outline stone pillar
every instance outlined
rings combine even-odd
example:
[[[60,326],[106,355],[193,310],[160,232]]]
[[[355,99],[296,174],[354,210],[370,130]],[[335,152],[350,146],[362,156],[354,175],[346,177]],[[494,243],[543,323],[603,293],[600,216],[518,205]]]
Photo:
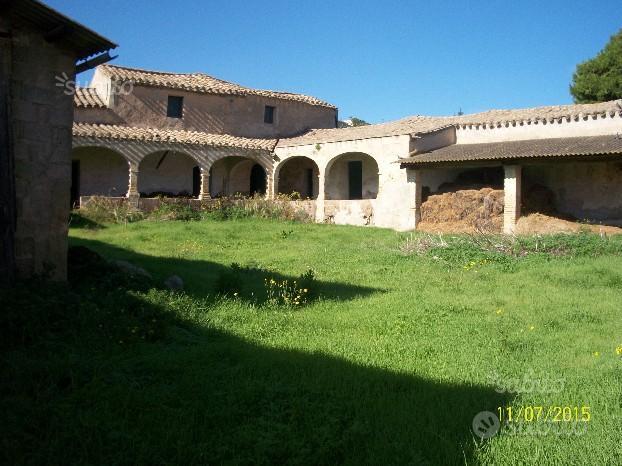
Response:
[[[137,163],[130,162],[129,167],[129,184],[128,188],[127,197],[129,205],[135,208],[138,208],[140,195],[138,189],[138,180],[139,168]]]
[[[521,189],[522,173],[520,165],[504,165],[504,171],[505,175],[504,180],[504,222],[503,231],[507,234],[514,234],[517,221],[521,213]]]
[[[410,200],[409,201],[410,205],[409,210],[409,219],[408,226],[415,229],[421,218],[422,190],[422,174],[420,169],[407,169],[407,180],[409,187]]]
[[[209,184],[209,168],[201,167],[201,182],[200,186],[199,199],[201,200],[210,199]]]
[[[264,168],[266,175],[266,190],[265,197],[268,199],[273,199],[274,183],[273,171],[262,166],[262,168]]]
[[[278,195],[278,175],[276,171],[277,167],[275,166],[273,169],[271,179],[271,184],[269,184],[267,191],[268,198],[271,199],[275,199]]]
[[[323,223],[325,219],[325,176],[326,172],[325,168],[319,168],[318,181],[318,192],[316,200],[316,207],[315,218],[317,223]]]

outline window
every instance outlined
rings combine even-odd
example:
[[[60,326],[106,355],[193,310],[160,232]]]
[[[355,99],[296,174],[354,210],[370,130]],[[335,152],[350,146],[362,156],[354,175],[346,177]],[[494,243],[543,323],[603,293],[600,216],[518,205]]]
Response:
[[[348,164],[349,197],[349,199],[362,199],[362,161],[349,161]]]
[[[272,124],[274,123],[274,119],[276,108],[273,106],[265,106],[264,115],[264,123]]]
[[[167,117],[174,118],[182,118],[183,114],[183,97],[177,96],[168,96]]]

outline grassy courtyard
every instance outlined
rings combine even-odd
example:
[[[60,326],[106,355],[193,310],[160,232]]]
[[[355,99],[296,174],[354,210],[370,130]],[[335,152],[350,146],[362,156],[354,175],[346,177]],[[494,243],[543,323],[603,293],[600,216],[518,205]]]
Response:
[[[70,286],[26,284],[2,296],[9,310],[3,318],[2,463],[195,464],[338,464],[620,464],[622,460],[622,293],[622,237],[603,238],[585,234],[527,241],[515,254],[487,249],[467,237],[423,242],[407,234],[385,230],[245,219],[224,221],[149,221],[70,230],[70,245],[87,247],[109,260],[123,260],[147,270],[154,279],[124,274],[83,255],[70,267]],[[510,407],[522,421],[504,425],[493,438],[481,440],[471,430],[475,414]],[[184,292],[165,291],[160,284],[173,273],[184,279]],[[570,407],[571,420],[555,419],[556,408]],[[544,407],[541,416],[524,416],[535,408]]]

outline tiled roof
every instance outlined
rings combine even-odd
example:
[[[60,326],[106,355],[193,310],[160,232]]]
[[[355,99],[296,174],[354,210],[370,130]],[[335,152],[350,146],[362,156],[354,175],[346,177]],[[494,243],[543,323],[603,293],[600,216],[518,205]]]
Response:
[[[404,166],[413,166],[434,163],[460,162],[471,161],[519,159],[550,157],[584,156],[603,155],[622,155],[622,136],[616,135],[608,135],[604,136],[594,136],[529,140],[472,144],[455,144],[425,153],[412,155],[408,158],[400,159],[400,163]]]
[[[151,71],[134,68],[129,68],[110,65],[102,65],[97,68],[114,79],[121,81],[129,81],[141,85],[183,90],[193,92],[223,95],[254,95],[284,100],[296,101],[312,105],[333,108],[337,107],[317,98],[300,94],[247,88],[237,84],[221,80],[202,73],[194,73],[188,74]]]
[[[73,137],[91,137],[104,139],[125,140],[187,144],[207,146],[230,147],[255,150],[272,151],[276,144],[276,139],[255,139],[233,136],[181,130],[168,130],[114,125],[98,124],[73,123]]]
[[[95,88],[83,88],[79,87],[75,89],[74,100],[74,106],[82,108],[105,108],[106,106],[98,94]]]
[[[390,122],[365,126],[331,129],[316,129],[297,137],[280,140],[278,146],[282,147],[304,145],[325,142],[333,142],[391,136],[408,134],[412,135],[423,134],[450,126],[462,127],[477,126],[498,127],[542,121],[551,122],[563,119],[572,120],[598,115],[622,115],[622,100],[601,103],[540,107],[509,110],[494,110],[467,115],[439,117],[425,116],[414,116]]]

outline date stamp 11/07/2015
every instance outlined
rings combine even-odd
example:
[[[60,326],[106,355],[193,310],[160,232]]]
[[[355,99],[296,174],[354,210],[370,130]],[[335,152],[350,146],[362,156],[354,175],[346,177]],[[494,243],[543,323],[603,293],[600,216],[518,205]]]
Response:
[[[548,406],[540,405],[524,405],[520,406],[501,406],[497,408],[496,413],[489,411],[478,412],[473,419],[472,428],[475,435],[482,440],[492,438],[498,434],[509,435],[531,435],[542,436],[547,435],[568,436],[572,435],[577,436],[585,433],[588,425],[592,418],[591,407],[583,405],[552,405]]]
[[[500,422],[512,423],[521,422],[537,422],[541,421],[550,422],[589,422],[592,417],[591,410],[589,406],[552,405],[548,406],[538,405],[526,405],[524,406],[506,406],[497,408],[497,415]]]

